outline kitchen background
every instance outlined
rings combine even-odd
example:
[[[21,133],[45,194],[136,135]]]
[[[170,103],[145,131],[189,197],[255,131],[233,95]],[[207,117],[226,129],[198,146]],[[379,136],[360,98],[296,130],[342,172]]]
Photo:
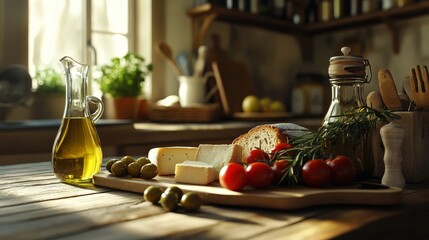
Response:
[[[370,61],[373,72],[372,77],[373,81],[364,87],[366,94],[378,88],[377,71],[382,68],[388,68],[392,73],[398,88],[401,92],[402,81],[408,74],[413,65],[429,63],[429,15],[420,15],[415,17],[393,21],[394,27],[398,32],[399,52],[394,53],[391,32],[387,24],[381,23],[360,25],[333,31],[328,31],[309,37],[312,42],[310,59],[305,59],[298,40],[293,33],[281,33],[250,25],[241,25],[229,22],[215,21],[209,30],[205,42],[206,46],[212,47],[211,36],[214,32],[220,35],[221,45],[235,59],[246,63],[250,72],[258,96],[265,96],[281,100],[290,107],[291,89],[296,85],[296,76],[300,73],[318,73],[326,76],[330,57],[340,54],[339,49],[344,45],[351,45],[353,54],[362,55]],[[135,50],[155,65],[155,69],[147,83],[145,91],[147,97],[154,101],[158,100],[172,94],[177,94],[179,84],[174,73],[166,63],[153,50],[153,44],[163,40],[170,45],[174,54],[192,51],[191,37],[192,33],[191,19],[186,12],[195,5],[195,0],[161,0],[153,1],[145,0],[136,2],[136,19]],[[7,0],[0,3],[0,69],[10,64],[17,63],[27,64],[28,47],[26,43],[26,31],[28,31],[26,12],[22,10],[24,1],[13,1]],[[16,119],[27,118],[26,111],[27,107],[20,107],[9,113],[8,119]],[[357,45],[359,52],[354,49]],[[302,3],[307,1],[298,1]]]

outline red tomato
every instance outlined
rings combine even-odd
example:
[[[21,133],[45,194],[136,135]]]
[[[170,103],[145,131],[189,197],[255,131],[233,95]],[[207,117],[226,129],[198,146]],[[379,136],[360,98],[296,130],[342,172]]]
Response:
[[[224,166],[221,170],[219,176],[219,181],[222,187],[235,191],[239,191],[244,188],[247,184],[247,177],[246,170],[243,165],[236,163],[228,163],[230,164]]]
[[[329,167],[331,163],[334,159],[331,157],[327,159],[325,159],[325,162]]]
[[[278,144],[272,149],[270,153],[273,154],[275,154],[277,152],[288,149],[292,148],[293,146],[287,143],[280,143]]]
[[[267,164],[263,162],[254,162],[247,166],[246,170],[248,178],[248,184],[253,187],[259,189],[267,188],[272,182],[274,178],[274,173],[270,166]]]
[[[274,182],[277,183],[280,181],[285,173],[286,170],[289,166],[289,162],[286,160],[282,159],[274,162],[272,168],[274,175]]]
[[[302,169],[302,176],[304,183],[305,183],[309,186],[314,187],[321,187],[326,185],[330,182],[331,178],[331,171],[330,167],[326,164],[324,160],[318,159],[314,159],[305,163]]]
[[[268,154],[264,151],[260,149],[253,149],[255,150],[251,150],[248,157],[247,156],[246,163],[249,164],[254,162],[263,161],[268,161],[270,158]]]
[[[355,176],[356,172],[356,170],[353,161],[349,158],[345,156],[339,155],[327,163],[331,169],[332,175],[332,183],[338,185],[345,185],[351,183]]]

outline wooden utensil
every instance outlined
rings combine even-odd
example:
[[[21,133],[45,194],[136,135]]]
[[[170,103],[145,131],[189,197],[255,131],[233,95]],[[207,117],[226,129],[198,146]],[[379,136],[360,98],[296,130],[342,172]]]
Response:
[[[378,73],[378,77],[380,92],[384,103],[389,110],[395,110],[393,111],[402,110],[402,106],[401,101],[399,97],[397,89],[392,76],[389,70],[387,69],[380,69]]]
[[[175,61],[173,57],[173,54],[171,49],[169,45],[163,42],[160,43],[156,45],[156,50],[161,56],[165,58],[170,65],[171,66],[172,66],[174,71],[178,76],[183,75],[183,73]]]
[[[253,83],[247,67],[245,63],[234,60],[228,55],[227,51],[221,48],[220,43],[220,37],[217,35],[213,35],[213,47],[209,49],[210,60],[215,77],[221,99],[220,100],[224,109],[224,113],[228,116],[232,116],[234,113],[242,111],[241,107],[243,99],[247,96],[255,93]]]
[[[194,65],[194,74],[192,74],[196,77],[200,76],[199,77],[203,76],[206,64],[207,54],[208,50],[207,46],[200,46],[198,50],[198,55]]]
[[[410,101],[414,102],[413,94],[411,88],[410,82],[410,78],[409,77],[403,80],[403,87],[405,91],[405,92],[408,96],[410,99]]]
[[[429,110],[429,75],[428,70],[426,66],[420,67],[418,64],[416,67],[411,70],[410,77],[410,81],[411,89],[414,101],[415,101],[417,109],[428,110]]]
[[[366,102],[367,106],[368,106],[378,111],[380,111],[383,107],[384,109],[384,104],[381,96],[379,92],[375,91],[372,92],[371,92],[367,95]]]

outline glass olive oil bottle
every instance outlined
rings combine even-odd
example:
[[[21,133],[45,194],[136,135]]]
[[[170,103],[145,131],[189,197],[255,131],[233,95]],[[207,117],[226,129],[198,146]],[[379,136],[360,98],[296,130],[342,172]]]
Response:
[[[64,68],[66,79],[66,98],[65,109],[60,128],[57,134],[52,151],[52,165],[54,173],[62,182],[79,184],[92,181],[92,176],[100,170],[102,159],[102,151],[99,138],[94,124],[101,116],[104,108],[101,100],[93,96],[87,96],[86,92],[87,86],[87,78],[88,66],[78,63],[69,57],[65,57],[60,60]],[[89,103],[96,104],[98,109],[93,113],[89,112]]]
[[[97,133],[94,125],[89,117],[82,117],[68,118],[64,118],[57,137],[56,144],[53,150],[53,158],[52,163],[54,172],[59,179],[64,182],[82,182],[91,181],[92,177],[95,173],[99,172],[102,159],[102,151]]]

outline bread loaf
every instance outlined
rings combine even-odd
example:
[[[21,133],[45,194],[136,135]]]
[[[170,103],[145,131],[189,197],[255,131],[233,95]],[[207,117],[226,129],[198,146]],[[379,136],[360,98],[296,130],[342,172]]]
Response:
[[[242,146],[242,162],[246,162],[247,157],[250,151],[254,149],[259,148],[269,153],[277,144],[290,141],[289,140],[301,135],[309,130],[306,128],[295,124],[289,123],[278,123],[276,124],[272,124],[260,125],[253,128],[246,133],[241,135],[235,139],[234,139],[232,143]]]

